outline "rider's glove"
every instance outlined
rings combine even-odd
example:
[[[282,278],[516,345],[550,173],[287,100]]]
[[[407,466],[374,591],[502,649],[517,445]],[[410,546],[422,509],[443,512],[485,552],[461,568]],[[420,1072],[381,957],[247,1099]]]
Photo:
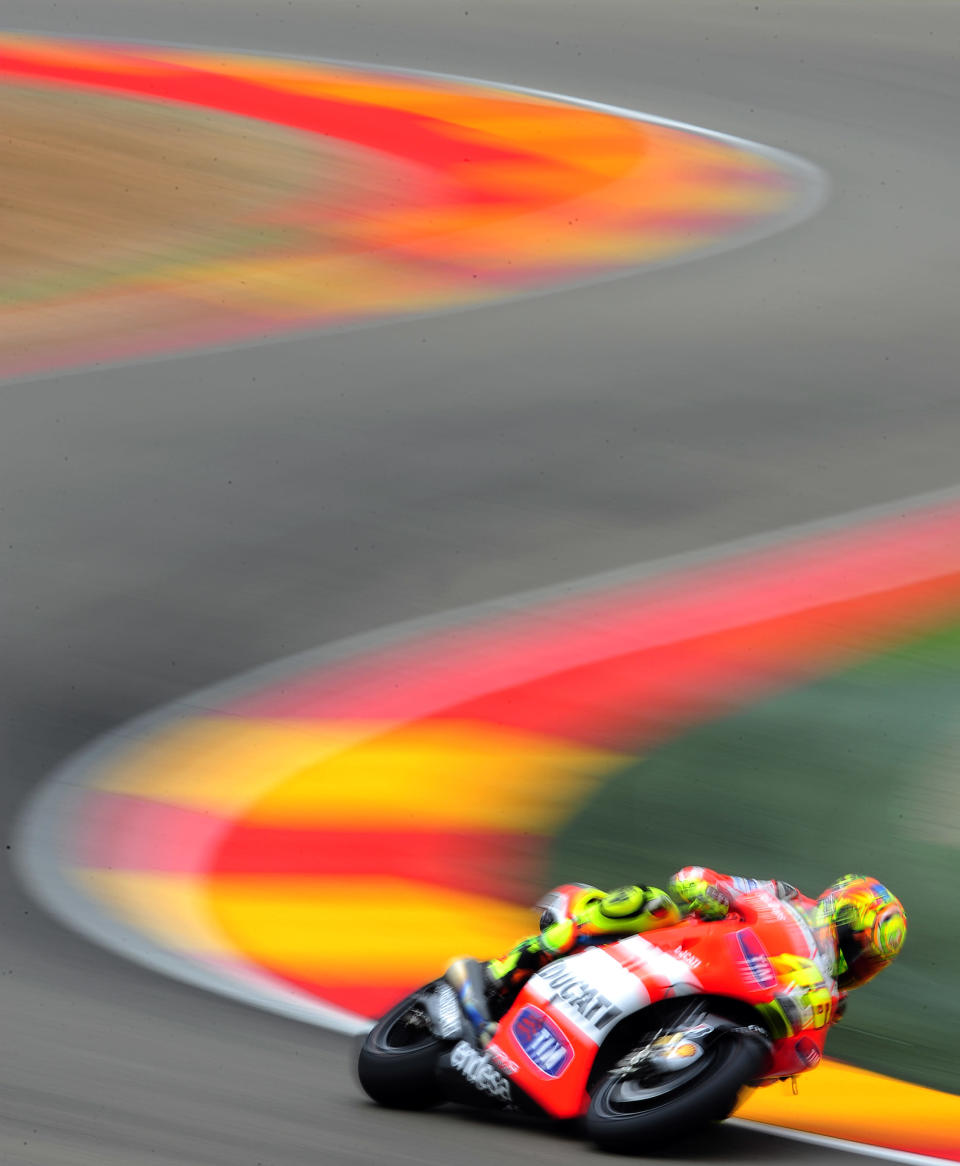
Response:
[[[726,895],[712,883],[701,877],[687,877],[687,871],[682,871],[679,878],[674,879],[669,886],[670,895],[676,902],[685,904],[705,920],[716,920],[724,918],[728,913],[730,904]]]

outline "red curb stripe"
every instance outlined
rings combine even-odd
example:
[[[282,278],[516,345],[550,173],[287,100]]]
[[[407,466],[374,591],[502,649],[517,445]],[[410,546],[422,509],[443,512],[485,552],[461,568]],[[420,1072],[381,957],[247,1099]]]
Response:
[[[366,118],[358,117],[356,104],[316,95],[303,95],[236,78],[224,73],[211,74],[198,69],[179,69],[156,67],[149,73],[112,70],[104,64],[91,71],[80,66],[24,58],[0,52],[0,72],[37,81],[121,93],[164,102],[176,101],[336,138],[403,158],[413,157],[445,169],[467,162],[475,165],[520,161],[539,156],[483,141],[480,131],[472,137],[468,146],[451,134],[448,122],[380,105]],[[511,202],[522,198],[523,191],[511,191]],[[540,196],[527,196],[539,204]]]
[[[878,649],[880,638],[896,639],[938,622],[960,605],[960,574],[839,604],[829,604],[783,618],[694,640],[596,661],[445,708],[433,718],[481,722],[546,736],[561,736],[596,745],[614,746],[628,739],[634,747],[649,744],[687,724],[720,713],[734,705],[800,682]]]
[[[591,595],[549,601],[532,611],[494,617],[479,626],[428,635],[414,643],[382,651],[366,659],[329,668],[231,704],[235,715],[308,718],[322,714],[325,720],[412,720],[475,701],[479,704],[495,691],[500,707],[508,707],[515,692],[564,671],[595,666],[600,661],[682,645],[719,635],[750,635],[750,629],[788,619],[822,619],[815,609],[845,620],[861,609],[876,614],[858,621],[861,635],[886,635],[883,621],[894,617],[902,631],[935,616],[922,610],[925,602],[943,607],[958,602],[957,573],[960,569],[960,506],[954,503],[911,518],[877,521],[862,529],[838,532],[715,565],[687,569],[666,579],[643,580]],[[889,591],[904,595],[903,610],[884,611]],[[830,635],[820,630],[818,639],[829,648]],[[918,606],[910,612],[909,587]],[[839,643],[842,627],[836,626],[832,637]]]
[[[210,862],[208,876],[212,881],[222,876],[255,874],[266,881],[274,877],[305,876],[368,876],[401,877],[425,884],[527,904],[527,889],[533,881],[547,840],[541,836],[500,833],[393,830],[364,831],[266,827],[240,822],[223,838]]]
[[[166,872],[206,876],[212,854],[221,837],[233,827],[233,822],[216,814],[136,796],[113,793],[92,788],[87,791],[77,819],[77,827],[71,834],[72,864],[82,867],[113,870]]]
[[[525,904],[548,840],[539,835],[504,832],[357,830],[305,826],[273,827],[220,817],[216,814],[136,796],[92,790],[82,806],[71,864],[92,869],[191,875],[214,881],[218,876],[257,875],[265,880],[292,876],[347,877],[358,875],[397,877],[473,894],[495,895],[509,902]]]

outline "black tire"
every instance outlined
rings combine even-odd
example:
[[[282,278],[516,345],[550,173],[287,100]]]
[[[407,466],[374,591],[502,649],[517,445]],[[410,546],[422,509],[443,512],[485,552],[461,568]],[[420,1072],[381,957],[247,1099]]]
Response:
[[[413,1110],[430,1108],[444,1100],[436,1079],[437,1062],[445,1044],[423,1027],[410,1027],[405,1021],[415,1007],[419,992],[403,1000],[378,1021],[365,1038],[360,1049],[357,1068],[360,1084],[371,1099],[386,1107]]]
[[[724,1120],[734,1109],[741,1089],[763,1071],[768,1059],[768,1051],[763,1042],[741,1034],[733,1033],[720,1037],[699,1062],[701,1070],[691,1077],[682,1074],[675,1088],[653,1097],[632,1099],[623,1079],[607,1074],[596,1083],[585,1122],[587,1134],[599,1148],[612,1152],[637,1154],[694,1132],[711,1122]]]

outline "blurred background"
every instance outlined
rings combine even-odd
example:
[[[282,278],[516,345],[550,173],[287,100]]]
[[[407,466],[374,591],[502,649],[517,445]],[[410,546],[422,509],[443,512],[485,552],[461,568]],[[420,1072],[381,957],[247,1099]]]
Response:
[[[902,961],[853,1001],[830,1051],[863,1067],[958,1093],[952,876],[960,823],[955,776],[958,606],[956,248],[956,11],[938,0],[663,3],[394,3],[112,0],[0,0],[5,199],[0,220],[0,487],[5,870],[3,992],[6,1038],[0,1157],[19,1164],[181,1162],[444,1161],[498,1152],[562,1161],[583,1155],[579,1144],[515,1126],[377,1114],[375,1122],[350,1081],[348,1041],[156,975],[190,966],[223,980],[268,967],[251,992],[327,1000],[355,1015],[391,989],[370,972],[386,944],[411,978],[428,960],[505,941],[531,918],[522,904],[551,881],[659,881],[686,861],[796,881],[811,894],[847,869],[869,868],[904,898],[912,927]],[[743,137],[801,159],[693,157],[658,137],[670,165],[698,167],[681,207],[661,198],[644,253],[629,251],[621,218],[597,260],[603,225],[629,201],[610,197],[584,260],[584,199],[641,179],[654,138],[617,127],[590,153],[591,125],[536,137],[548,171],[483,169],[519,205],[466,249],[456,192],[471,161],[428,170],[396,149],[411,128],[348,143],[256,106],[254,83],[297,95],[309,80],[286,54],[452,74],[570,95]],[[39,44],[23,33],[195,46],[208,73],[233,75],[232,49],[259,54],[227,108],[189,103],[199,63],[154,47],[118,61],[74,43]],[[731,1129],[709,1151],[731,1161],[827,1155]],[[153,972],[89,943],[93,920]],[[385,922],[378,897],[400,879],[410,893]],[[502,268],[525,245],[533,282],[522,286]],[[452,101],[427,85],[412,118]],[[57,770],[56,784],[25,820],[29,797]],[[370,207],[393,204],[390,239]],[[129,723],[175,701],[159,721]],[[322,266],[300,246],[308,228]]]

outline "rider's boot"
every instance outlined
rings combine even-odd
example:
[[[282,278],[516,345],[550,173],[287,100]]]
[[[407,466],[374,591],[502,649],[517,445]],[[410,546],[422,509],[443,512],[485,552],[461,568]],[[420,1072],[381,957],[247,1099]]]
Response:
[[[443,977],[457,992],[462,1009],[474,1027],[479,1047],[484,1049],[490,1043],[497,1028],[497,1021],[491,1012],[490,1001],[493,991],[486,965],[472,958],[460,958],[451,963]]]

